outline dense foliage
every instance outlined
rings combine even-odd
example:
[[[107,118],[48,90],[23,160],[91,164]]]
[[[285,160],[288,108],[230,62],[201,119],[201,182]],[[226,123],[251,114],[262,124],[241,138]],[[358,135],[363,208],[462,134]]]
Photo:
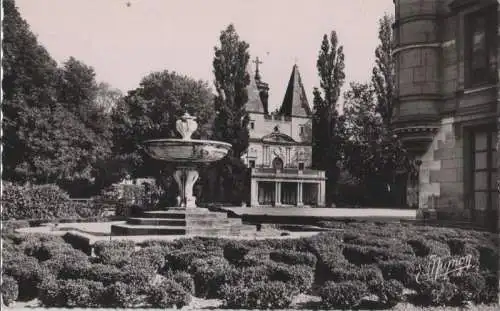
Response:
[[[45,307],[164,307],[183,306],[190,303],[192,297],[220,299],[223,305],[230,308],[289,308],[299,293],[320,296],[322,308],[390,308],[401,302],[409,302],[418,305],[463,305],[467,303],[494,303],[497,299],[498,242],[494,236],[486,233],[465,230],[406,226],[398,224],[355,223],[344,225],[344,231],[327,233],[307,238],[283,240],[229,240],[213,238],[189,238],[170,241],[145,241],[138,250],[132,241],[102,241],[95,245],[94,256],[89,256],[65,243],[61,237],[37,235],[4,235],[3,271],[4,283],[2,290],[4,301],[21,300],[29,300],[37,297]],[[429,263],[430,255],[437,255],[444,259],[467,255],[472,255],[472,266],[461,274],[452,271],[446,278],[436,280],[421,278],[417,283],[417,277]]]
[[[94,193],[107,182],[97,166],[106,161],[110,154],[111,139],[109,118],[95,102],[98,91],[94,69],[71,57],[59,68],[44,47],[40,45],[25,20],[21,18],[13,0],[4,0],[3,39],[3,77],[2,81],[3,93],[2,104],[4,137],[3,179],[15,182],[50,183],[57,184],[75,196],[82,196]]]
[[[338,111],[337,102],[340,96],[340,91],[345,81],[343,46],[339,44],[337,33],[333,30],[329,37],[325,34],[322,41],[317,61],[317,68],[320,79],[320,85],[322,92],[316,87],[313,92],[313,105],[314,111],[312,128],[313,148],[312,160],[315,168],[326,171],[327,183],[326,201],[330,203],[334,202],[336,189],[335,186],[338,180],[340,172],[339,164],[342,157],[342,143],[345,138],[343,134],[343,123]]]
[[[18,219],[37,220],[82,218],[97,217],[101,215],[103,211],[101,205],[90,202],[77,202],[70,200],[68,193],[57,186],[52,184],[40,185],[31,185],[21,186],[10,183],[4,183],[2,189],[2,220],[9,220]]]
[[[240,157],[248,149],[249,134],[248,129],[249,117],[245,107],[248,100],[247,86],[250,82],[250,77],[247,71],[247,65],[250,57],[248,51],[249,45],[240,39],[233,25],[231,24],[219,35],[220,45],[214,48],[213,71],[215,79],[214,83],[217,93],[214,100],[216,113],[213,129],[213,139],[223,141],[232,144],[232,149],[227,157],[215,165],[212,177],[219,189],[210,188],[210,192],[219,194],[218,198],[213,196],[210,201],[224,201],[239,204],[247,199],[245,195],[249,192],[247,170]]]

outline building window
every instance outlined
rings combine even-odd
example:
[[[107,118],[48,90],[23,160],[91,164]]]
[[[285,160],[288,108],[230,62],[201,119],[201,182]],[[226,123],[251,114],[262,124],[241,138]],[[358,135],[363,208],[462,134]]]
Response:
[[[496,187],[497,176],[496,161],[496,131],[477,131],[473,133],[473,154],[472,169],[473,167],[472,178],[473,204],[475,210],[488,210],[497,206],[497,199],[498,195]]]
[[[255,160],[249,160],[249,167],[251,168],[255,168]]]
[[[304,133],[304,126],[302,125],[301,124],[299,128],[300,134],[301,135],[305,134]]]
[[[254,121],[251,121],[250,124],[250,128],[253,130],[255,128],[255,124]]]
[[[466,46],[467,50],[466,52],[468,67],[468,87],[472,87],[484,84],[495,83],[496,77],[496,67],[497,59],[495,43],[496,43],[497,13],[497,9],[489,7],[488,8],[472,13],[467,17],[466,24]]]
[[[304,170],[304,162],[299,162],[298,166],[299,170]]]

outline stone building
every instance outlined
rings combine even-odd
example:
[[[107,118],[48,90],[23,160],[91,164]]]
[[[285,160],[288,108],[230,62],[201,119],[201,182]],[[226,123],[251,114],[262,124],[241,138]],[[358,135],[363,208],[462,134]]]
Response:
[[[394,0],[395,8],[394,39],[394,49],[396,81],[394,127],[405,144],[416,157],[420,173],[414,184],[408,186],[418,188],[418,207],[429,212],[430,217],[471,221],[479,224],[490,225],[498,218],[497,162],[497,128],[499,108],[499,24],[500,6],[497,0]]]
[[[311,169],[312,147],[312,115],[301,80],[298,66],[294,65],[281,107],[277,111],[270,113],[268,110],[269,88],[268,84],[262,81],[258,68],[259,62],[257,57],[255,74],[249,67],[251,79],[248,89],[248,100],[246,108],[250,116],[249,129],[249,146],[247,151],[242,157],[243,161],[251,168],[251,183],[250,206],[324,206],[325,194],[325,172]]]

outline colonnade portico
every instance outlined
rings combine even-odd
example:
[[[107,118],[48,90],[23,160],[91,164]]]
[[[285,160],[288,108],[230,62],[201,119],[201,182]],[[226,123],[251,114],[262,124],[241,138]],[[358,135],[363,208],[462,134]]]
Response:
[[[278,206],[298,206],[311,205],[324,206],[325,202],[325,183],[326,179],[322,176],[309,176],[309,178],[269,178],[252,176],[251,183],[251,191],[250,206],[257,206],[269,205]]]

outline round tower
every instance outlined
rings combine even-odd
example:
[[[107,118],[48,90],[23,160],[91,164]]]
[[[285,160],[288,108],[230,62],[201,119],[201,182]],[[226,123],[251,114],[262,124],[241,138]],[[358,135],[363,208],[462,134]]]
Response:
[[[394,0],[395,8],[395,22],[393,26],[394,41],[393,54],[395,65],[395,89],[393,125],[396,132],[401,138],[405,145],[417,155],[425,152],[434,135],[437,130],[440,119],[439,112],[439,106],[441,98],[440,79],[441,40],[439,31],[440,13],[443,0]]]

